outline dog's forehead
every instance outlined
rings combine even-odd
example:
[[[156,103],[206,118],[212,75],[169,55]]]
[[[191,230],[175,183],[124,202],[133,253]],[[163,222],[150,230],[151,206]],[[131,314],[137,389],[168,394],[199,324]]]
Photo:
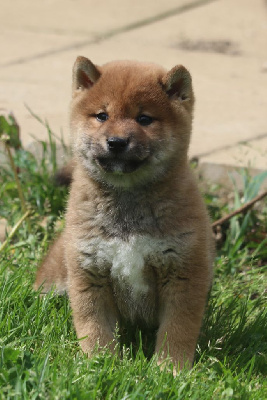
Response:
[[[167,72],[164,68],[156,64],[151,63],[147,63],[127,60],[128,61],[117,61],[111,62],[106,64],[101,67],[101,71],[106,75],[114,75],[123,77],[124,76],[134,76],[142,78],[155,77],[161,77]]]
[[[101,77],[104,82],[110,86],[123,89],[129,86],[133,92],[135,87],[150,86],[157,86],[159,82],[161,82],[165,72],[162,68],[152,64],[147,64],[132,62],[120,62],[118,63],[111,63],[106,65],[102,68],[102,72]]]
[[[133,62],[115,62],[107,64],[101,68],[101,75],[96,86],[98,97],[100,92],[106,99],[108,103],[110,101],[115,102],[122,101],[126,103],[132,102],[134,103],[142,101],[152,103],[157,102],[159,97],[164,96],[164,93],[162,89],[162,79],[166,72],[163,68],[153,64],[148,64]]]

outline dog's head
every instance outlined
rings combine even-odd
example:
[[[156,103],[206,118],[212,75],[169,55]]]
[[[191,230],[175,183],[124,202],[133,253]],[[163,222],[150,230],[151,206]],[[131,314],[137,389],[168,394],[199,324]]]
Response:
[[[146,64],[127,61],[113,62],[100,67],[96,66],[86,58],[78,57],[73,69],[73,97],[71,107],[71,132],[74,151],[92,178],[105,184],[125,188],[135,185],[143,185],[160,178],[168,169],[186,161],[192,122],[192,115],[194,99],[190,74],[183,66],[179,65],[167,72],[162,68],[153,64]]]

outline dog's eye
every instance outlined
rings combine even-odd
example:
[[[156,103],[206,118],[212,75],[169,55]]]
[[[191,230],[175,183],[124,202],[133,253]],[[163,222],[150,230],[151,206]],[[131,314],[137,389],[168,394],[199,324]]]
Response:
[[[101,122],[106,122],[104,121],[108,120],[109,117],[107,113],[103,112],[96,114],[96,116],[95,116],[98,121]]]
[[[183,94],[179,97],[181,101],[184,101],[188,99],[188,96],[185,94]]]
[[[140,125],[145,126],[147,126],[151,124],[154,120],[153,118],[147,115],[143,114],[137,117],[137,121]]]

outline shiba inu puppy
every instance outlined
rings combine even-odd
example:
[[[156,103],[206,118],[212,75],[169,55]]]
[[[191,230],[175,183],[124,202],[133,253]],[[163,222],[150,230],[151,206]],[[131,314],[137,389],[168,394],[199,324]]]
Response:
[[[194,178],[188,165],[188,149],[191,131],[194,100],[191,77],[187,69],[179,64],[168,72],[156,65],[125,61],[109,63],[100,67],[83,57],[78,57],[73,69],[73,94],[70,117],[72,144],[75,162],[72,182],[66,216],[66,226],[64,232],[57,238],[37,273],[35,288],[42,286],[45,293],[54,285],[58,292],[67,291],[71,302],[75,327],[83,350],[90,355],[97,345],[114,347],[114,331],[117,324],[134,324],[156,330],[156,350],[161,360],[168,356],[178,368],[192,364],[207,297],[212,278],[213,244],[209,219]]]

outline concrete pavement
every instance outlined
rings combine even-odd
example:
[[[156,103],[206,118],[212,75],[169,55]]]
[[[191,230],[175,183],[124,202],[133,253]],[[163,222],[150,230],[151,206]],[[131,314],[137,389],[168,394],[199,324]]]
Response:
[[[23,143],[27,146],[32,142],[32,134],[41,139],[47,138],[45,130],[30,114],[26,108],[25,103],[40,117],[47,120],[55,133],[63,132],[66,142],[68,137],[68,107],[70,98],[71,70],[77,55],[83,55],[100,64],[116,59],[133,59],[156,62],[170,68],[177,64],[184,64],[192,73],[196,97],[195,119],[190,154],[198,158],[204,174],[212,180],[221,181],[226,177],[228,166],[249,166],[260,170],[267,169],[267,2],[263,0],[161,0],[154,2],[150,0],[111,0],[102,2],[91,0],[48,0],[44,2],[31,0],[14,0],[1,3],[0,108],[12,109],[20,125]]]

